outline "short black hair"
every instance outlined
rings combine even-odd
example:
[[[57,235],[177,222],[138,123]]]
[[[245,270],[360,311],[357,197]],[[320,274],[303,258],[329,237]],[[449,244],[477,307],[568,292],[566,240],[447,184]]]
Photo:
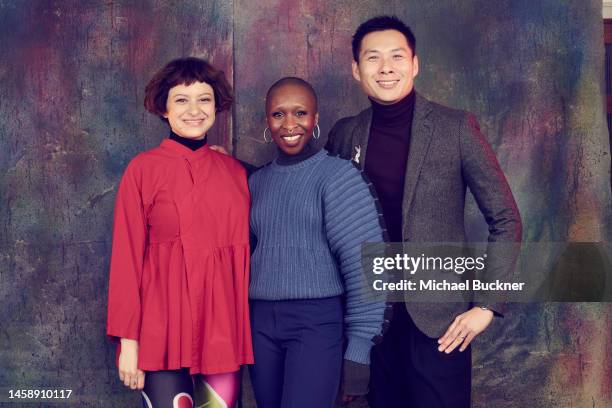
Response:
[[[315,104],[315,107],[318,111],[318,98],[316,93],[312,85],[303,79],[298,77],[294,77],[288,76],[280,79],[270,86],[266,94],[266,102],[268,101],[271,94],[277,89],[285,85],[296,85],[304,88],[308,92],[310,93],[314,100]]]
[[[416,54],[416,40],[411,28],[396,16],[376,16],[366,21],[359,26],[352,38],[352,51],[355,62],[359,62],[359,55],[363,38],[368,34],[372,32],[388,30],[394,30],[398,31],[404,35],[412,52],[414,57]]]

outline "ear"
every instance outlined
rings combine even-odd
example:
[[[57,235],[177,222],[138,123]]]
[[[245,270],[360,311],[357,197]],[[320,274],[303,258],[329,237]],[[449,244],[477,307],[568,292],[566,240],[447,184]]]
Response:
[[[352,62],[352,72],[353,78],[359,82],[361,82],[360,74],[359,69],[358,62],[354,60]]]
[[[413,58],[413,78],[416,77],[419,71],[418,56],[415,55]]]
[[[318,111],[315,115],[315,125],[317,125],[319,121],[319,115]]]

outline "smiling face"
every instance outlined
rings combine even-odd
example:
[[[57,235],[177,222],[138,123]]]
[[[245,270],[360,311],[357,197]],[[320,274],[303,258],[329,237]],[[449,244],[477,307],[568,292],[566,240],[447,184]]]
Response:
[[[371,98],[381,104],[392,104],[400,101],[412,91],[414,84],[414,79],[418,73],[418,57],[414,56],[405,36],[397,30],[373,31],[362,38],[358,63],[353,60],[352,67],[353,77],[359,82],[364,92]]]
[[[169,90],[166,108],[166,113],[163,115],[168,121],[172,130],[179,136],[190,139],[202,139],[215,122],[215,102],[213,89],[209,84],[202,82],[195,82],[190,85],[181,84],[173,87]]]
[[[283,152],[289,155],[294,155],[299,153],[310,140],[318,120],[317,104],[312,94],[303,86],[295,84],[285,84],[273,90],[269,95],[266,102],[266,117],[267,123],[274,141]]]

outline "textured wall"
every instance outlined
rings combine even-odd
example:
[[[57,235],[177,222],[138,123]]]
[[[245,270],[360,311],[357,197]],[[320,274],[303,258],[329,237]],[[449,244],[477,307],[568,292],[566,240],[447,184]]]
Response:
[[[142,103],[146,81],[168,60],[185,54],[208,57],[231,77],[232,4],[225,2],[180,1],[44,1],[0,2],[0,75],[2,83],[0,106],[2,149],[0,155],[0,217],[1,221],[0,290],[0,402],[5,400],[8,388],[62,387],[74,389],[73,406],[98,406],[100,398],[108,401],[104,406],[122,407],[139,400],[135,394],[125,392],[116,379],[113,348],[105,337],[105,314],[112,211],[117,183],[129,159],[140,151],[154,146],[168,133],[161,121],[143,110]],[[226,114],[217,120],[215,140],[229,137],[230,117]]]
[[[257,53],[235,53],[233,66],[241,88],[249,91],[238,94],[235,125],[239,156],[260,165],[274,156],[274,147],[263,144],[264,113],[263,99],[268,86],[282,75],[300,75],[312,82],[320,96],[321,124],[324,134],[339,117],[354,114],[369,104],[350,74],[350,38],[359,22],[383,12],[396,14],[409,23],[416,34],[420,68],[415,87],[430,99],[475,113],[495,150],[515,194],[524,222],[526,241],[605,241],[611,238],[610,153],[603,107],[603,52],[601,6],[599,1],[465,1],[424,1],[393,1],[379,2],[347,2],[330,10],[321,2],[301,2],[267,1],[275,14],[244,1],[235,13],[235,49],[258,49]],[[543,406],[548,407],[602,407],[612,405],[612,358],[609,353],[612,328],[612,306],[598,304],[512,305],[508,318],[496,323],[477,340],[474,356],[474,406],[487,407]],[[473,239],[486,239],[486,227],[472,198],[467,217]]]
[[[394,13],[406,20],[416,32],[421,69],[416,85],[420,93],[440,102],[474,112],[497,153],[518,201],[525,225],[526,241],[590,241],[611,240],[610,157],[603,108],[603,53],[600,1],[454,1],[450,0],[351,2],[283,1],[159,1],[0,1],[0,194],[0,405],[6,400],[8,388],[58,387],[74,389],[73,406],[127,406],[138,399],[117,384],[113,351],[104,334],[107,271],[114,192],[123,168],[136,153],[157,144],[167,130],[142,108],[143,88],[153,72],[171,58],[184,55],[205,56],[235,79],[237,99],[232,118],[225,114],[218,119],[212,139],[225,145],[233,141],[239,157],[260,165],[274,155],[274,149],[261,143],[264,125],[263,100],[267,86],[283,75],[299,75],[312,82],[319,94],[323,135],[339,117],[358,112],[368,102],[350,76],[350,36],[360,21],[379,13]],[[611,307],[594,304],[551,304],[547,305],[514,305],[513,313],[478,339],[474,359],[474,405],[480,407],[602,407],[612,405]],[[472,202],[468,216],[474,238],[483,237],[483,224]]]

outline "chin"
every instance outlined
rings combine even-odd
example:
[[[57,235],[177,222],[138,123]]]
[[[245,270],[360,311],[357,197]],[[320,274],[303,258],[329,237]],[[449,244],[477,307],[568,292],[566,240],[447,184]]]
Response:
[[[379,100],[381,104],[392,104],[397,102],[402,99],[401,98],[399,95],[394,95],[392,96],[386,95],[384,95],[377,99]]]
[[[304,146],[302,145],[298,146],[292,147],[286,147],[282,149],[285,154],[290,155],[294,155],[298,154],[302,151]]]
[[[185,132],[181,134],[178,135],[180,136],[189,139],[197,139],[202,138],[205,134],[207,132],[196,132],[192,131],[190,132]]]

